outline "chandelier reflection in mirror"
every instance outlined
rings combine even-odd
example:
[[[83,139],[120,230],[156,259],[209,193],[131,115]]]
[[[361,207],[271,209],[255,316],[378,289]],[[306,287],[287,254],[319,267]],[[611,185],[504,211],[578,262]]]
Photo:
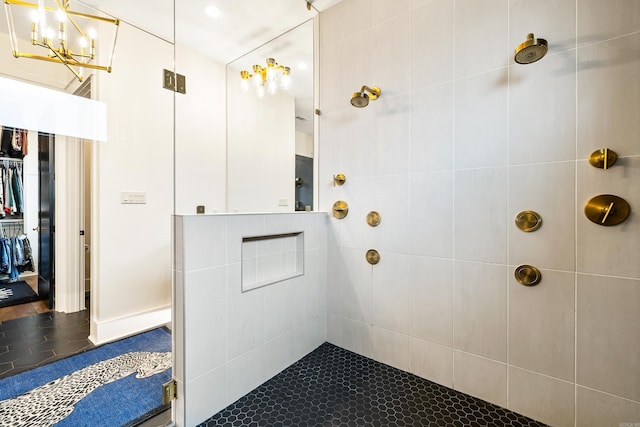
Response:
[[[85,10],[71,10],[69,0],[38,0],[36,4],[18,0],[4,0],[13,57],[18,58],[27,58],[63,64],[74,74],[79,81],[84,81],[84,68],[111,72],[113,55],[120,20],[109,17],[91,14],[94,10],[83,5]],[[105,65],[97,64],[96,40],[99,32],[104,41],[99,44],[109,54],[99,56]],[[111,47],[107,45],[111,38]]]
[[[274,58],[266,58],[266,68],[256,64],[252,66],[253,73],[246,70],[240,71],[241,79],[241,85],[244,92],[248,91],[250,86],[254,86],[256,90],[257,95],[261,98],[265,95],[265,91],[270,94],[276,94],[278,89],[287,90],[291,87],[290,67],[285,66],[278,64]]]

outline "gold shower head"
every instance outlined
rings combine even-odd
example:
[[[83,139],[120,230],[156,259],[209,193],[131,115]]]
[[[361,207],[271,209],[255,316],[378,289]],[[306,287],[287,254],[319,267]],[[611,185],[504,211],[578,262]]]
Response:
[[[529,64],[537,61],[545,56],[548,50],[548,45],[546,40],[540,38],[536,39],[533,33],[529,33],[527,39],[527,40],[518,46],[515,51],[515,62],[522,64]]]
[[[351,98],[351,103],[354,107],[361,108],[365,107],[369,104],[369,100],[376,100],[380,96],[381,92],[380,88],[376,87],[370,88],[367,85],[363,86],[359,92],[354,92]]]

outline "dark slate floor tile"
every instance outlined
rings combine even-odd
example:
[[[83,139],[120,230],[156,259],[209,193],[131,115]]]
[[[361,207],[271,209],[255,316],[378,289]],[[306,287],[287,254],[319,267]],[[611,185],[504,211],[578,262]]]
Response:
[[[23,367],[34,367],[39,365],[55,356],[53,351],[49,350],[49,351],[40,352],[32,354],[29,356],[22,357],[14,362],[13,361],[14,367],[18,368]]]

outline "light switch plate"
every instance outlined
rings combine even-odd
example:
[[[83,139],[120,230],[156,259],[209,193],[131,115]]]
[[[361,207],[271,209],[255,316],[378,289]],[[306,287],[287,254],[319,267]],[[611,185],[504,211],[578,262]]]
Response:
[[[121,192],[121,204],[146,204],[146,192]]]

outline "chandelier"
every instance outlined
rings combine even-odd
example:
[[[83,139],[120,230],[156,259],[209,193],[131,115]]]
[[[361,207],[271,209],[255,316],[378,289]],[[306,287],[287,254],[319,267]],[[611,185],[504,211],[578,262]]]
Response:
[[[18,58],[28,58],[64,64],[80,81],[84,80],[83,68],[111,72],[113,55],[120,20],[107,17],[94,15],[70,9],[69,0],[38,0],[36,4],[18,0],[4,0],[13,57]],[[104,65],[96,65],[96,39],[98,35],[98,26],[101,32],[101,37],[112,31],[112,41],[110,53]],[[100,47],[108,45],[100,43]],[[29,42],[26,41],[30,33]]]
[[[283,66],[277,63],[274,58],[267,58],[265,67],[257,64],[252,67],[253,74],[246,70],[240,71],[241,79],[241,86],[244,92],[248,91],[250,85],[255,87],[257,95],[261,98],[265,95],[265,91],[271,94],[275,94],[279,89],[288,90],[291,86],[290,67]]]

